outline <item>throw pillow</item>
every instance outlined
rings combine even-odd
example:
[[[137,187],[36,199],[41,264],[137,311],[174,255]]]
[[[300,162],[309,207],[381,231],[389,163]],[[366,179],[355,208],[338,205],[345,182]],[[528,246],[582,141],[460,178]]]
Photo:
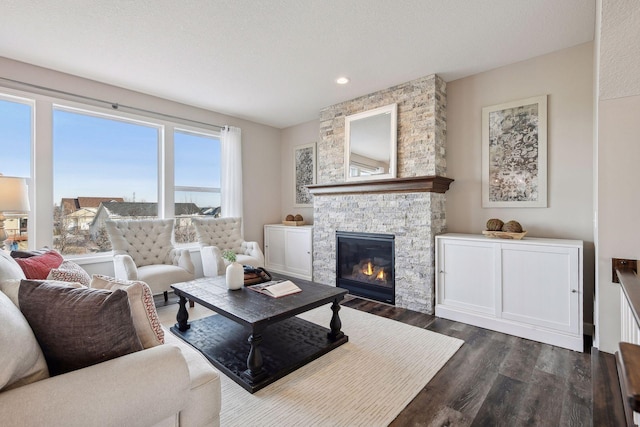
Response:
[[[64,261],[62,256],[55,250],[52,250],[44,254],[26,258],[16,258],[15,260],[21,267],[27,279],[39,279],[41,280],[46,279],[51,269],[59,267],[62,263]]]
[[[8,279],[6,280],[0,280],[0,289],[19,309],[19,290],[21,282],[21,279]],[[83,285],[79,283],[75,282],[49,281],[51,283],[77,288],[83,287]]]
[[[110,291],[86,288],[74,288],[40,281],[22,280],[19,291],[19,301],[22,312],[29,323],[40,345],[52,376],[83,368],[141,350],[142,346],[137,336],[131,315],[127,294],[123,290]]]
[[[19,264],[12,258],[3,250],[0,250],[0,280],[13,279],[22,279],[26,278]]]
[[[164,343],[164,332],[158,317],[152,293],[149,287],[145,282],[121,280],[105,276],[94,274],[91,281],[91,288],[111,290],[121,289],[127,292],[131,309],[131,313],[138,336],[144,348],[149,348]]]
[[[4,293],[0,292],[0,341],[0,386],[0,391],[6,390],[28,384],[49,377],[46,361],[33,333],[22,313]]]
[[[33,257],[33,256],[45,254],[47,252],[51,251],[51,249],[47,247],[44,247],[44,248],[31,251],[13,250],[9,253],[12,258],[26,258]]]
[[[90,286],[91,276],[80,266],[72,261],[66,260],[57,268],[51,269],[46,279],[67,282],[76,282],[88,287]]]

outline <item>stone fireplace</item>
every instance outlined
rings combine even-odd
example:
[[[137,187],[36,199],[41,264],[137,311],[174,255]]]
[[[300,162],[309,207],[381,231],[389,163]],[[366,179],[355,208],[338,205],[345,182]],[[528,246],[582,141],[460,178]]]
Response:
[[[313,279],[317,282],[336,286],[336,231],[393,235],[395,249],[395,278],[394,301],[396,306],[432,314],[434,305],[435,260],[434,243],[435,235],[445,231],[445,192],[452,180],[446,177],[445,145],[446,131],[446,83],[435,74],[323,109],[320,114],[320,139],[317,146],[317,184],[310,187],[314,205]],[[397,180],[369,181],[361,183],[344,182],[344,130],[345,116],[383,106],[396,102],[398,107]]]

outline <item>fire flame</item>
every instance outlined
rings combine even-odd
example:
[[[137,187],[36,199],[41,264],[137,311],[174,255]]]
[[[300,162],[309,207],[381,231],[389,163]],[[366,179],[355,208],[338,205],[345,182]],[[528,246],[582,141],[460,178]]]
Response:
[[[371,263],[372,262],[368,262],[367,266],[364,268],[363,273],[367,275],[372,275],[373,273],[373,267]]]
[[[383,270],[380,270],[376,277],[377,280],[385,280],[385,275]]]

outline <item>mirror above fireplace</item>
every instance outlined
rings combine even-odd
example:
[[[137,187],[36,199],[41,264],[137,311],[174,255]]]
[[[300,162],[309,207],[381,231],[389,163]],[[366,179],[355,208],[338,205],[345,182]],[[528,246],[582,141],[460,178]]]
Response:
[[[345,181],[361,181],[373,179],[396,178],[397,113],[397,104],[391,104],[385,106],[352,115],[346,116],[345,121]]]

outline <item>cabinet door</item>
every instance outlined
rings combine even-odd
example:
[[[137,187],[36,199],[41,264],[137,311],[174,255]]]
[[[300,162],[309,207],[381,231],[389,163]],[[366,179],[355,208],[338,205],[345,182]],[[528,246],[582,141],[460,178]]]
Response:
[[[450,239],[438,239],[438,246],[437,303],[448,307],[464,309],[468,311],[484,313],[492,315],[496,315],[496,261],[498,250],[496,244],[490,243]]]
[[[265,266],[267,270],[270,268],[282,271],[286,270],[285,247],[286,247],[285,240],[285,229],[281,227],[271,227],[265,226]]]
[[[579,300],[581,294],[579,270],[579,249],[574,247],[502,244],[502,286],[501,305],[503,318],[565,332],[578,333],[580,325]]]
[[[312,260],[311,262],[312,240],[312,233],[307,229],[295,230],[297,229],[291,229],[286,231],[287,235],[286,240],[286,252],[285,259],[288,271],[305,276],[311,276]]]

